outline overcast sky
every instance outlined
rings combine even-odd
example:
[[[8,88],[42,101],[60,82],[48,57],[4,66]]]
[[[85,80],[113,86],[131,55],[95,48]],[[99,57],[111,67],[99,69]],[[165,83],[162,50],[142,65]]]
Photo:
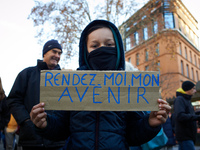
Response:
[[[0,52],[0,75],[6,95],[8,95],[16,77],[19,72],[23,69],[27,67],[36,65],[36,60],[42,58],[41,56],[42,46],[36,43],[38,39],[34,38],[36,29],[33,26],[32,21],[27,19],[27,18],[30,13],[31,9],[34,5],[34,0],[1,0],[0,3],[0,45],[1,43]],[[199,5],[199,0],[182,0],[188,9],[194,16],[200,23],[200,14]],[[78,62],[73,63],[68,67],[74,69],[78,67]]]

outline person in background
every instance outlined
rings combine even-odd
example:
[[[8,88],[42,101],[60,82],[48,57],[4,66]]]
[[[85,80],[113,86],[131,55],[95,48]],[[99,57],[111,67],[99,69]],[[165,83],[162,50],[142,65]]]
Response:
[[[52,39],[48,41],[44,44],[42,53],[43,57],[43,60],[38,60],[36,66],[26,68],[19,73],[9,94],[7,100],[7,102],[11,112],[20,128],[19,137],[19,146],[22,146],[23,150],[61,150],[65,143],[65,141],[52,141],[42,137],[35,132],[34,125],[30,119],[30,117],[29,113],[30,113],[33,106],[39,103],[40,89],[40,71],[43,70],[60,70],[60,67],[58,63],[59,63],[62,52],[62,48],[60,44],[59,44],[57,40]],[[53,111],[49,111],[48,113],[53,114]]]
[[[165,146],[160,150],[173,150],[173,146],[176,145],[176,141],[174,135],[172,125],[171,120],[168,116],[168,118],[164,124],[162,125],[163,127],[164,132],[166,135],[168,139],[167,144],[166,142],[166,146]]]
[[[193,82],[189,81],[184,81],[182,84],[182,88],[180,88],[177,90],[176,95],[177,96],[174,102],[174,107],[175,127],[175,136],[179,146],[179,150],[195,150],[195,146],[194,146],[196,139],[197,128],[196,123],[197,120],[200,120],[200,115],[196,115],[193,107],[191,103],[191,98],[194,94],[196,92],[195,85]]]
[[[5,128],[4,130],[6,142],[6,150],[14,150],[16,148],[18,150],[20,150],[20,147],[18,147],[18,142],[19,138],[17,134],[16,135],[17,128],[18,130],[18,125],[14,118],[12,114],[11,114],[9,123],[8,124]]]
[[[37,133],[47,138],[56,140],[69,138],[68,149],[73,150],[83,149],[88,150],[107,150],[105,149],[114,150],[128,150],[130,145],[139,145],[146,142],[154,137],[159,131],[161,126],[160,125],[166,121],[169,112],[171,108],[164,100],[158,99],[159,107],[159,111],[148,114],[141,117],[136,112],[110,111],[62,111],[58,112],[53,116],[44,111],[44,103],[39,103],[32,108],[30,115],[33,122],[36,126]],[[79,46],[79,66],[78,70],[125,70],[125,62],[124,51],[121,36],[116,26],[111,22],[104,20],[95,20],[88,24],[81,34]]]
[[[6,97],[5,92],[2,85],[1,78],[0,79],[0,132],[3,143],[4,149],[6,148],[6,144],[5,140],[4,129],[7,125],[9,121],[10,117],[10,113],[9,108],[7,105],[6,101]]]

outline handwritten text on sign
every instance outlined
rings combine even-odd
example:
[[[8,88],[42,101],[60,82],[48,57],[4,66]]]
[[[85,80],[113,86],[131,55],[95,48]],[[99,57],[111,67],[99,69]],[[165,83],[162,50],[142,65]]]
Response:
[[[158,110],[158,105],[157,101],[159,94],[159,76],[158,72],[147,72],[113,71],[66,71],[54,70],[52,71],[46,70],[41,71],[40,92],[40,101],[46,103],[45,109],[54,110],[69,110],[92,111],[125,111],[154,110]]]

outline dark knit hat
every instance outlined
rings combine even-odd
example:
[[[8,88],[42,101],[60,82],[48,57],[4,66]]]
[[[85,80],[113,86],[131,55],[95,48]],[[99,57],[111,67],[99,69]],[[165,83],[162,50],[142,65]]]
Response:
[[[43,57],[44,55],[44,54],[48,52],[50,50],[54,48],[57,48],[61,50],[62,52],[62,48],[61,45],[57,42],[59,41],[53,39],[48,41],[47,41],[43,47]]]
[[[189,81],[184,81],[182,84],[182,89],[185,91],[191,90],[195,85],[193,82]]]

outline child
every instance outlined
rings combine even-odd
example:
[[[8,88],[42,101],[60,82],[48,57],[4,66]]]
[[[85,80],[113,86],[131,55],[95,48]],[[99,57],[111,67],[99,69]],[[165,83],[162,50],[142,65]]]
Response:
[[[56,140],[69,138],[68,149],[72,150],[79,149],[85,149],[92,150],[96,149],[103,150],[107,149],[112,150],[124,150],[129,148],[129,145],[140,145],[152,139],[160,130],[160,125],[166,121],[169,112],[171,108],[165,101],[158,99],[160,111],[156,112],[151,112],[151,114],[143,117],[134,112],[120,112],[102,111],[98,112],[92,111],[63,111],[57,112],[57,115],[53,116],[47,115],[44,110],[44,103],[41,103],[33,107],[30,114],[32,122],[40,129],[36,130],[42,135]],[[84,29],[81,35],[79,46],[79,66],[78,70],[125,70],[125,61],[122,40],[119,32],[115,25],[108,21],[102,20],[94,20]]]

